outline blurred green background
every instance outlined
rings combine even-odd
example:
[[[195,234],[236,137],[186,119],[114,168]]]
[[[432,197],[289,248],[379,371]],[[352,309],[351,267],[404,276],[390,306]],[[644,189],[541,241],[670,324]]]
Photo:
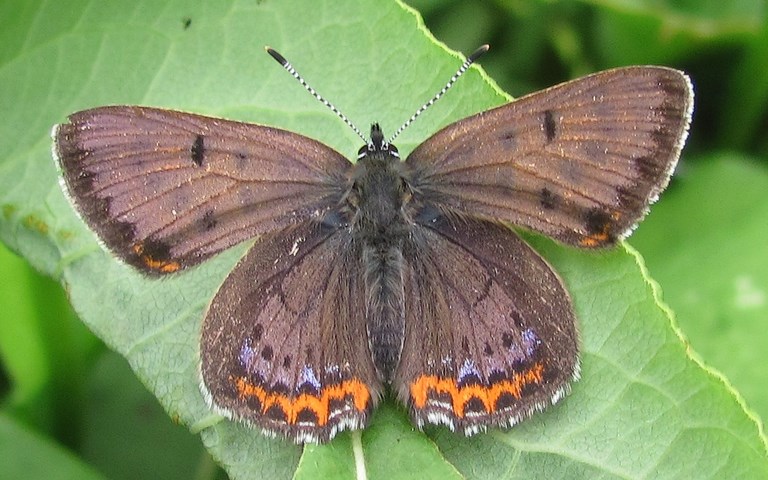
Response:
[[[430,31],[450,47],[467,54],[485,42],[493,47],[480,63],[503,90],[516,97],[565,80],[610,67],[635,64],[664,64],[687,71],[695,83],[696,103],[692,131],[679,169],[670,188],[629,242],[641,252],[693,350],[707,364],[722,372],[743,396],[748,407],[763,419],[768,415],[768,231],[768,27],[764,0],[705,1],[447,1],[414,0],[408,3],[421,12]],[[172,422],[155,400],[134,377],[123,358],[111,352],[75,317],[59,284],[40,274],[0,243],[0,452],[12,445],[47,452],[55,469],[30,463],[17,478],[223,478],[197,437]],[[5,41],[23,42],[27,32],[15,32],[14,26],[24,2],[0,2],[0,31]],[[14,60],[0,53],[0,68]],[[25,227],[36,228],[33,218]],[[14,212],[2,211],[6,219]]]

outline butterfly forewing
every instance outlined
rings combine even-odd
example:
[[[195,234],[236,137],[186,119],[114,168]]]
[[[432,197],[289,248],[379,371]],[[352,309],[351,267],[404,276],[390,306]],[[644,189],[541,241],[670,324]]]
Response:
[[[660,67],[628,67],[603,72],[559,85],[454,123],[435,134],[412,152],[406,162],[413,170],[415,189],[434,200],[439,208],[492,219],[499,219],[547,234],[563,242],[582,247],[608,246],[629,233],[668,182],[684,142],[692,110],[692,90],[689,79],[679,71]]]
[[[548,264],[512,231],[505,226],[481,220],[454,219],[438,216],[423,227],[415,227],[411,241],[405,248],[406,329],[402,357],[394,382],[399,398],[409,406],[415,423],[420,426],[429,423],[445,424],[467,435],[492,426],[510,426],[561,398],[578,372],[578,338],[572,304],[562,282]]]
[[[78,112],[54,130],[54,152],[59,162],[67,189],[83,217],[113,251],[126,262],[149,274],[169,273],[194,265],[222,250],[249,238],[311,218],[321,218],[344,192],[346,171],[352,165],[338,153],[316,141],[274,128],[146,107],[112,106]]]
[[[353,249],[351,237],[317,222],[306,222],[296,227],[265,236],[255,244],[227,278],[212,301],[203,323],[201,349],[201,366],[204,390],[209,402],[228,417],[244,420],[273,434],[280,434],[299,442],[327,441],[342,429],[363,428],[380,394],[381,386],[377,378],[366,339],[364,295],[358,250]]]

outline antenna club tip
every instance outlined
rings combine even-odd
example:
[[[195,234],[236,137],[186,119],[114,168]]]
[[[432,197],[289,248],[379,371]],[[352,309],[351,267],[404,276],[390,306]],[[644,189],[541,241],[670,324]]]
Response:
[[[489,44],[484,44],[474,51],[468,58],[469,62],[474,62],[480,57],[487,52],[490,48]]]
[[[279,63],[284,66],[287,64],[287,60],[279,53],[275,50],[268,46],[264,46],[267,53],[271,56]]]

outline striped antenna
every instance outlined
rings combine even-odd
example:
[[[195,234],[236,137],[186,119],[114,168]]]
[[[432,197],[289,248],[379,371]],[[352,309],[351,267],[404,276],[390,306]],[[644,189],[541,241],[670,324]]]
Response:
[[[388,142],[383,144],[385,147],[390,144],[420,115],[448,91],[461,75],[465,73],[472,64],[481,56],[490,49],[488,44],[482,46],[470,55],[442,89],[431,99],[417,110],[391,137]],[[279,53],[270,47],[265,47],[266,51],[292,75],[312,95],[318,100],[330,109],[340,118],[367,144],[372,145],[372,140],[365,137],[357,127],[342,113],[333,105],[312,88],[286,59]]]
[[[306,82],[302,77],[286,59],[279,53],[270,47],[265,47],[266,51],[292,75],[295,79],[299,81],[304,88],[319,101],[329,108],[351,128],[366,144],[370,143],[370,140],[364,136],[358,128],[342,113],[332,104],[324,98],[315,90],[310,86]]]
[[[460,76],[464,74],[472,64],[481,56],[489,50],[489,45],[485,44],[480,47],[470,55],[442,89],[430,100],[419,108],[391,137],[388,142],[391,144],[395,139],[400,134],[420,115],[428,108],[432,105],[450,89]]]

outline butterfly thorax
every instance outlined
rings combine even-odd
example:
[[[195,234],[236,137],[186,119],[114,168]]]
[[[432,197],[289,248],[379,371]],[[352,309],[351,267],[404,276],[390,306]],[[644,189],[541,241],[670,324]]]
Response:
[[[377,125],[373,126],[371,144],[361,148],[353,176],[354,181],[347,200],[352,213],[353,236],[364,243],[381,247],[400,245],[407,235],[410,222],[405,212],[410,195],[408,184],[403,175],[403,169],[396,148],[382,141]]]

